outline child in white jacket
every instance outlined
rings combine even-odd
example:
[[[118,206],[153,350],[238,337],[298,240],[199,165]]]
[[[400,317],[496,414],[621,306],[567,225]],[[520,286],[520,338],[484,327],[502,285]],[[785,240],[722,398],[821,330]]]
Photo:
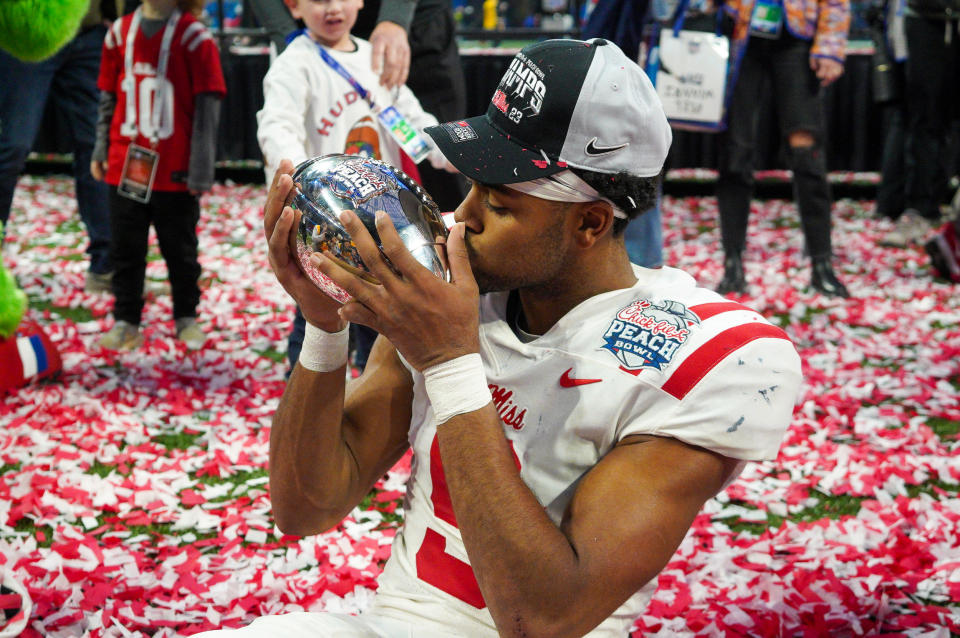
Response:
[[[309,158],[332,153],[353,153],[381,160],[398,168],[404,169],[400,147],[392,135],[379,126],[377,114],[352,83],[334,65],[340,65],[379,108],[394,106],[418,132],[437,123],[436,117],[424,111],[414,94],[404,85],[395,92],[379,85],[379,76],[372,70],[370,42],[350,35],[362,0],[332,0],[320,3],[309,0],[285,0],[294,16],[303,20],[307,29],[296,37],[271,66],[264,80],[264,107],[258,114],[258,140],[264,157],[267,183],[271,182],[281,158],[290,158],[295,165]],[[448,162],[434,149],[427,158],[435,168],[445,168]],[[323,58],[325,53],[333,61],[333,65]],[[430,144],[429,135],[422,138]]]

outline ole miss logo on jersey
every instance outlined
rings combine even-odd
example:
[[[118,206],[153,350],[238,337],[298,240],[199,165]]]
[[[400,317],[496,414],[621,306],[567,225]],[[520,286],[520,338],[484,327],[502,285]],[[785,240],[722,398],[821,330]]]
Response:
[[[625,371],[636,373],[647,367],[658,370],[671,361],[678,348],[686,342],[690,324],[700,324],[700,319],[679,302],[670,300],[656,301],[638,299],[620,310],[605,332],[603,338],[603,348],[611,352],[620,362]]]
[[[513,391],[494,383],[489,383],[488,387],[491,392],[493,403],[503,423],[518,431],[524,428],[524,418],[527,412],[527,408],[519,405],[514,399],[514,395]]]

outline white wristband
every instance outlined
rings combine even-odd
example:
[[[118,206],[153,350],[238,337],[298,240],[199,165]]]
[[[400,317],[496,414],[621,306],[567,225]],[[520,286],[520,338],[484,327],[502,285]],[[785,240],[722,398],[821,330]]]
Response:
[[[426,393],[432,405],[436,423],[441,424],[457,415],[474,411],[483,407],[492,401],[481,357],[478,353],[472,353],[426,368],[423,372]]]
[[[349,347],[349,322],[343,330],[330,334],[306,321],[304,339],[298,361],[302,367],[315,372],[328,372],[336,370],[347,363]]]

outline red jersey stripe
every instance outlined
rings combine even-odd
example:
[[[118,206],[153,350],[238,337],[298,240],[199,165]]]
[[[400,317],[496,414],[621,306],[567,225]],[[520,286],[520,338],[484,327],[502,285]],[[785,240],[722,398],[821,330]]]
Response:
[[[701,320],[705,320],[720,313],[738,310],[744,310],[753,311],[749,308],[739,303],[729,301],[717,302],[701,304],[690,307],[689,310],[698,316]]]
[[[779,328],[766,323],[754,322],[733,327],[722,332],[698,348],[695,352],[685,359],[663,385],[662,389],[679,400],[689,393],[702,378],[728,355],[751,341],[762,338],[776,338],[790,340],[785,332]]]

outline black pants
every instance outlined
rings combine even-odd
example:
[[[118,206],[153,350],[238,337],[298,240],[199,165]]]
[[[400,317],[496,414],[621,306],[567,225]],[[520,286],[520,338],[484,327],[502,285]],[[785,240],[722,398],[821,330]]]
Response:
[[[831,253],[830,220],[831,195],[826,176],[826,164],[823,149],[823,106],[819,82],[809,66],[810,43],[785,34],[776,40],[751,37],[741,64],[728,115],[728,129],[720,136],[719,176],[717,190],[722,242],[725,254],[739,254],[745,249],[750,201],[753,195],[755,150],[757,143],[759,114],[757,107],[766,91],[773,96],[781,135],[785,140],[792,131],[807,131],[814,139],[813,147],[789,149],[788,163],[794,174],[794,195],[797,202],[808,253],[813,258],[829,257]]]
[[[0,50],[0,219],[6,227],[16,184],[41,125],[45,104],[53,103],[73,153],[73,172],[75,177],[78,212],[86,228],[89,239],[90,272],[101,274],[109,273],[114,269],[110,258],[110,224],[107,185],[94,180],[90,172],[90,160],[94,144],[98,97],[97,81],[105,30],[101,25],[81,32],[50,58],[34,64],[21,61]]]
[[[116,188],[112,186],[110,196],[112,239],[111,248],[115,270],[112,285],[115,298],[114,318],[139,326],[143,307],[143,290],[150,225],[154,226],[161,254],[167,266],[171,288],[174,318],[195,317],[200,295],[198,281],[201,271],[198,259],[197,225],[199,220],[199,199],[188,192],[153,192],[150,201],[145,204],[131,200],[118,194]]]
[[[881,180],[877,190],[876,215],[896,219],[906,209],[906,156],[907,140],[906,125],[907,117],[904,90],[900,90],[897,98],[882,105],[882,126],[884,133],[884,139],[881,169]],[[892,72],[899,87],[905,87],[905,63],[895,61]]]
[[[906,64],[907,151],[906,156],[906,207],[915,209],[928,219],[939,219],[939,205],[946,195],[947,178],[944,164],[946,156],[944,139],[949,129],[950,121],[957,113],[957,74],[960,70],[960,35],[956,21],[937,20],[908,15],[904,21],[909,54]],[[948,27],[952,32],[948,42],[946,31]]]
[[[466,117],[466,86],[455,38],[454,22],[450,10],[434,12],[424,20],[415,20],[410,29],[411,63],[407,86],[414,92],[424,109],[435,116],[441,123]],[[464,199],[466,192],[465,180],[462,175],[435,169],[427,162],[422,162],[418,166],[424,188],[431,196],[443,212],[454,211]]]

